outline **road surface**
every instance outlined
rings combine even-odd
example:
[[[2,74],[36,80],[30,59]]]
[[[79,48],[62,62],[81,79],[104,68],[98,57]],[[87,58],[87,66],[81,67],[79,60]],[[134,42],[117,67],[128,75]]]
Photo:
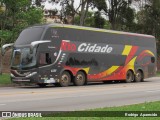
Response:
[[[32,87],[1,87],[0,90],[0,111],[66,111],[81,110],[94,108],[105,107],[117,106],[126,105],[145,102],[155,101],[159,101],[160,99],[160,77],[155,77],[153,78],[144,80],[147,82],[133,83],[125,83],[111,84],[93,83],[86,86],[82,86],[78,87],[77,86],[63,87],[48,87],[44,88]]]

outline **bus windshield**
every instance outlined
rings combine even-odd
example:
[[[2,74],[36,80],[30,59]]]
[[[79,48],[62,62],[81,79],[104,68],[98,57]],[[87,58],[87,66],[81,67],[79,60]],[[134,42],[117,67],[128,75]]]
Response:
[[[32,67],[36,65],[36,56],[35,58],[36,49],[34,49],[33,54],[30,54],[30,49],[28,48],[24,48],[20,49],[17,49],[13,51],[13,54],[11,64],[12,67],[21,68],[27,68]]]
[[[19,36],[15,43],[15,45],[26,45],[30,44],[34,41],[39,41],[41,38],[43,32],[43,28],[41,27],[34,27],[36,28],[32,28],[24,29]]]

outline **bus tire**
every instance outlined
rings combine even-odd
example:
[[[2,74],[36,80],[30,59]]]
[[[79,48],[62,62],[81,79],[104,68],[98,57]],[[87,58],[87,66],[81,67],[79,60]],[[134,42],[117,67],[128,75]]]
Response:
[[[47,87],[46,86],[46,84],[42,83],[38,83],[40,84],[36,84],[41,88]]]
[[[86,77],[84,73],[85,72],[79,71],[75,77],[73,82],[75,86],[81,86],[85,84],[86,82]]]
[[[130,69],[126,74],[126,78],[125,82],[128,83],[132,83],[130,82],[134,81],[134,76],[132,71]]]
[[[71,81],[71,75],[68,73],[70,72],[64,71],[61,76],[60,80],[57,86],[64,87],[70,86],[69,85]]]
[[[143,79],[143,75],[142,71],[138,70],[136,73],[135,78],[135,82],[140,82],[145,81]]]

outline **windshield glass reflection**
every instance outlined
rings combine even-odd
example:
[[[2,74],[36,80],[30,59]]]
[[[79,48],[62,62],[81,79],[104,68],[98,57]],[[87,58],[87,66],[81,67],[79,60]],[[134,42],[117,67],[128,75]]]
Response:
[[[30,49],[28,48],[21,48],[23,49],[14,50],[13,54],[12,63],[12,67],[17,67],[24,68],[31,67],[35,65],[36,65],[36,58],[35,57],[36,49],[33,50],[33,54],[30,54]]]

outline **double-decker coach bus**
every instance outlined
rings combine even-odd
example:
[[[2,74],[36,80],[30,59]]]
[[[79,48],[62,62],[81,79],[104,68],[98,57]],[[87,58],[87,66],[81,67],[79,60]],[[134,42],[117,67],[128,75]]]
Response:
[[[154,76],[156,73],[156,46],[155,37],[148,35],[132,33],[116,31],[84,27],[70,25],[56,24],[50,24],[46,25],[34,26],[23,30],[14,44],[7,44],[2,47],[2,54],[4,54],[6,47],[13,46],[13,51],[11,61],[11,81],[15,83],[33,83],[37,84],[42,87],[48,84],[54,84],[58,86],[67,86],[71,83],[74,83],[74,85],[79,86],[86,84],[88,82],[96,82],[103,81],[104,83],[110,81],[124,81],[128,83],[133,82],[140,82],[147,78]]]

